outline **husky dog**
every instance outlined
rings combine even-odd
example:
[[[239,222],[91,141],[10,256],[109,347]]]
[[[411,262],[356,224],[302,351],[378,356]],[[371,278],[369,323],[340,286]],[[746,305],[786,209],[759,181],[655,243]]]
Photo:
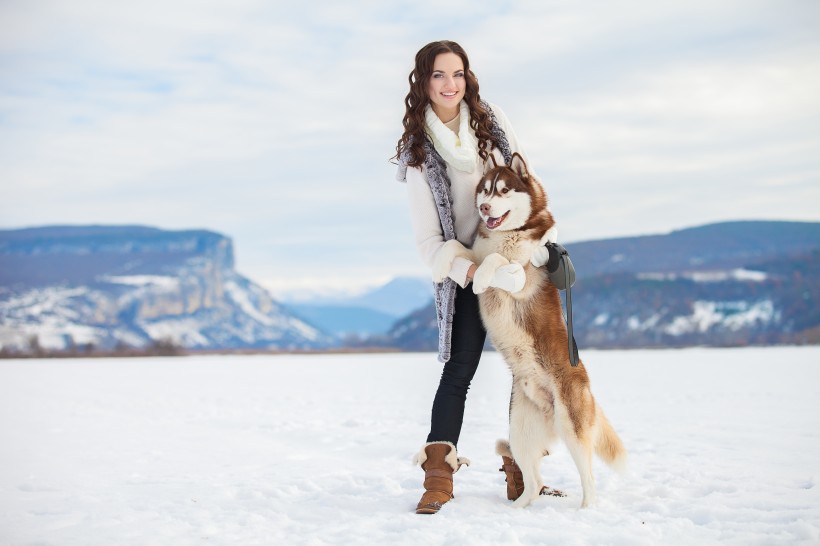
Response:
[[[471,251],[454,241],[448,241],[436,255],[433,268],[434,280],[440,281],[448,274],[454,257],[462,256],[479,265],[473,278],[473,291],[479,295],[481,317],[495,348],[502,354],[512,373],[512,392],[510,410],[509,453],[506,449],[507,441],[498,441],[499,454],[510,453],[522,472],[525,490],[514,502],[515,507],[524,507],[538,497],[544,487],[540,472],[540,462],[556,439],[564,440],[579,471],[583,490],[582,507],[588,507],[596,501],[592,464],[593,451],[615,469],[622,469],[626,459],[625,448],[591,393],[589,377],[582,362],[576,367],[571,366],[567,346],[567,331],[558,290],[548,279],[546,268],[532,266],[529,258],[556,223],[547,207],[547,199],[541,184],[530,175],[521,156],[514,153],[510,166],[493,166],[478,183],[475,202],[482,221]],[[523,267],[526,278],[522,290],[513,293],[490,286],[497,268],[519,267]]]

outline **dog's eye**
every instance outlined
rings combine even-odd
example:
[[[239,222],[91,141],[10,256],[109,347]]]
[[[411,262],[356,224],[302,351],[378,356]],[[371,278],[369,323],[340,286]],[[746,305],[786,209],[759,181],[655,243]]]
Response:
[[[502,194],[507,194],[509,192],[509,188],[503,188],[501,191]]]

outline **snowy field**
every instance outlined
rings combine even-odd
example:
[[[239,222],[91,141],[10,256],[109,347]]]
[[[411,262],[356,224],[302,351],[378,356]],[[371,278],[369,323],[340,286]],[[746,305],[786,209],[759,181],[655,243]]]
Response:
[[[265,356],[202,356],[181,358],[0,361],[0,541],[1,545],[374,544],[626,544],[819,544],[820,535],[820,347],[582,352],[595,394],[630,452],[630,473],[621,478],[596,460],[599,501],[595,508],[580,510],[580,480],[565,448],[555,449],[542,465],[545,482],[568,493],[566,498],[543,497],[523,511],[510,508],[493,443],[505,434],[509,384],[508,371],[496,353],[486,353],[470,394],[459,451],[473,462],[455,475],[455,499],[432,517],[412,513],[421,491],[422,471],[409,462],[426,437],[430,407],[440,368],[433,354]]]

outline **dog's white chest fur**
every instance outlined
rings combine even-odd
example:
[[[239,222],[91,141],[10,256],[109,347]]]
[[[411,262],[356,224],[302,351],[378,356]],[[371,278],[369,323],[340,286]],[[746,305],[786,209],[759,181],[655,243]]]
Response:
[[[527,232],[493,232],[484,237],[477,238],[472,249],[479,264],[490,254],[498,253],[512,262],[517,262],[524,266],[527,276],[526,284],[520,292],[513,294],[504,290],[492,289],[480,295],[479,300],[482,319],[496,348],[504,354],[506,362],[515,376],[534,376],[538,374],[538,361],[532,337],[527,331],[526,324],[530,320],[529,311],[533,294],[541,288],[542,272],[533,267],[529,262],[532,251],[539,241],[529,238]]]
[[[516,262],[524,265],[528,262],[534,248],[538,245],[538,241],[527,237],[527,232],[512,231],[507,232],[492,232],[485,236],[479,236],[474,243],[473,252],[477,263],[481,263],[487,256],[493,253],[497,253],[503,256],[512,262]]]

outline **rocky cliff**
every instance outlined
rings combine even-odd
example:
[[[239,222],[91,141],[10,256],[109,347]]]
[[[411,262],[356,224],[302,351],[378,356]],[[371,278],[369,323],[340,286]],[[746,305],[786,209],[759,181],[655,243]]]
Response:
[[[224,235],[204,230],[169,231],[139,226],[57,226],[42,228],[0,231],[0,347],[23,349],[34,343],[48,350],[90,345],[109,349],[119,346],[142,347],[161,341],[189,348],[271,348],[288,349],[321,347],[331,342],[329,338],[314,327],[295,317],[271,298],[266,291],[235,271],[232,241]]]

